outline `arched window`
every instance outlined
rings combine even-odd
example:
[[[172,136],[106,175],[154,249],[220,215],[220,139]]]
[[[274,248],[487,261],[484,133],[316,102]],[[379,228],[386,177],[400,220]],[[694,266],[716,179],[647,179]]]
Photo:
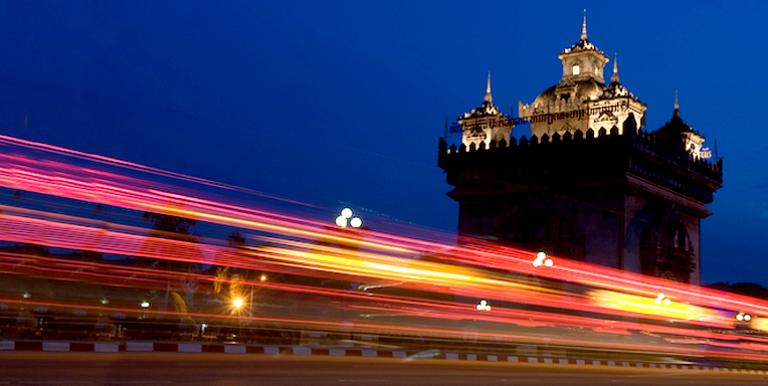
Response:
[[[580,74],[580,68],[579,64],[573,64],[572,69],[572,74],[575,76]]]
[[[673,241],[673,248],[687,251],[689,246],[687,233],[685,227],[682,223],[678,223],[676,227],[674,236]]]

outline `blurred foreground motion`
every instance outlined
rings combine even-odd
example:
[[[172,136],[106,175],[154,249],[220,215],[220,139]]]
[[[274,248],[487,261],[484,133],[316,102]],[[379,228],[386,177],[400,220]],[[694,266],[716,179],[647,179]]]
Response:
[[[365,340],[369,344],[427,349],[456,348],[493,351],[546,349],[550,352],[619,356],[641,355],[679,360],[764,363],[768,361],[768,301],[760,300],[551,256],[544,251],[525,251],[418,229],[338,207],[327,210],[233,186],[122,161],[13,138],[0,137],[0,338],[111,340],[147,339],[331,345]]]

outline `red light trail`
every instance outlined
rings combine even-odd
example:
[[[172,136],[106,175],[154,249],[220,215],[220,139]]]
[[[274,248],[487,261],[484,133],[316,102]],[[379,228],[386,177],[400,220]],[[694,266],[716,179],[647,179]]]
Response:
[[[383,232],[334,228],[325,220],[238,202],[225,202],[221,192],[206,192],[211,188],[270,199],[274,197],[250,190],[127,162],[0,135],[0,187],[42,195],[44,205],[67,212],[86,202],[124,210],[111,218],[86,217],[81,213],[61,213],[10,199],[0,206],[0,239],[10,246],[0,250],[0,273],[7,283],[34,288],[43,285],[75,285],[79,289],[65,296],[55,291],[27,293],[20,300],[17,293],[26,289],[0,284],[0,303],[12,308],[47,307],[63,312],[73,309],[173,318],[254,324],[269,322],[291,329],[313,329],[414,337],[425,336],[464,341],[467,335],[494,342],[549,345],[633,352],[648,352],[731,359],[768,360],[768,339],[765,335],[768,301],[746,297],[551,256],[554,266],[532,265],[534,253],[475,240],[450,243],[448,234],[436,240]],[[141,226],[125,219],[133,212],[150,212],[169,217],[189,218],[216,229],[213,236],[197,237]],[[138,298],[166,291],[162,309],[138,306]],[[216,233],[235,230],[242,232],[244,244],[235,245]],[[93,293],[99,291],[112,293],[112,305],[96,305]],[[83,251],[111,256],[94,261],[78,258]],[[754,316],[752,323],[739,323],[733,315],[744,311]],[[474,308],[481,298],[494,306],[488,313]],[[24,245],[38,245],[51,249],[45,253],[22,250]],[[169,312],[170,291],[184,304]],[[225,309],[229,298],[237,300],[238,316]],[[279,199],[304,209],[316,206]],[[662,292],[667,303],[654,300]]]

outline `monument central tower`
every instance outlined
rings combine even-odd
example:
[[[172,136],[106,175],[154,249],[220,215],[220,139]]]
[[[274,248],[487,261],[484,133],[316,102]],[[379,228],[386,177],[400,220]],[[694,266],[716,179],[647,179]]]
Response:
[[[696,284],[700,275],[700,221],[711,214],[706,207],[722,184],[722,160],[711,160],[709,151],[703,145],[706,138],[683,121],[676,96],[671,119],[659,129],[649,133],[644,130],[646,106],[620,82],[618,63],[615,57],[610,82],[604,82],[603,69],[610,59],[588,39],[585,17],[579,41],[557,55],[564,67],[559,82],[543,91],[529,104],[519,103],[518,112],[520,119],[530,123],[530,137],[516,138],[509,136],[515,121],[504,115],[492,101],[489,78],[483,104],[458,118],[462,132],[462,143],[457,146],[440,139],[438,164],[446,173],[447,182],[455,188],[447,194],[459,203],[459,234],[491,240],[534,251],[544,249],[550,254]]]

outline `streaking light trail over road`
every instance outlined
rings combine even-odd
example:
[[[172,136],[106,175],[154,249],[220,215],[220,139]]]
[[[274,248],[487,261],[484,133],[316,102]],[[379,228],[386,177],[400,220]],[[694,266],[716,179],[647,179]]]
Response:
[[[48,318],[74,314],[81,327],[109,323],[126,326],[123,335],[161,325],[173,332],[192,330],[201,335],[227,330],[233,339],[259,339],[265,334],[319,331],[331,334],[371,334],[389,339],[438,339],[468,346],[529,344],[577,349],[734,360],[768,361],[768,302],[761,300],[547,255],[543,251],[527,251],[470,239],[453,240],[453,236],[415,228],[405,235],[388,229],[402,229],[383,220],[365,218],[367,229],[351,223],[357,214],[338,208],[322,209],[250,190],[95,155],[7,137],[0,137],[0,184],[3,188],[0,209],[0,313],[17,319],[42,314]]]

